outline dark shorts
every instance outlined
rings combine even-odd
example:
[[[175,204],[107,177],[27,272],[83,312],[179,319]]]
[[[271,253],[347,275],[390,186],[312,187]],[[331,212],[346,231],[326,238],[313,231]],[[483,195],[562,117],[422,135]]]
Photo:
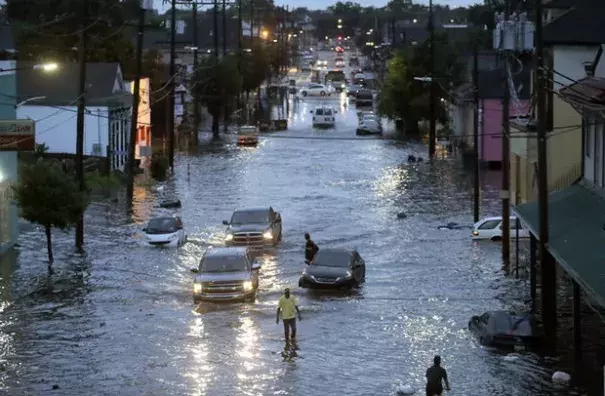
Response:
[[[296,335],[296,318],[292,318],[290,319],[283,319],[284,330],[286,334],[290,335],[294,339]]]
[[[431,387],[427,387],[426,390],[426,396],[441,396],[441,395],[443,392],[443,388],[441,387],[437,388]]]

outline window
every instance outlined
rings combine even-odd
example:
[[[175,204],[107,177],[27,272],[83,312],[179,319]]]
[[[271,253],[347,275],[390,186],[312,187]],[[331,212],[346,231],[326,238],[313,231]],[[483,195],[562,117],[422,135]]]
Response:
[[[323,109],[320,108],[315,110],[315,115],[323,115],[324,113],[323,114]]]
[[[502,220],[488,220],[478,227],[478,229],[482,230],[493,229],[500,225],[501,221]]]

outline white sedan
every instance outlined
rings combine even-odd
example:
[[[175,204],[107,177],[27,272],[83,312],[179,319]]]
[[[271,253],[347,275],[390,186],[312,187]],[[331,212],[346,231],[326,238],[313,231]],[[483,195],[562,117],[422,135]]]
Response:
[[[331,95],[335,88],[329,86],[318,84],[310,84],[309,86],[305,87],[300,90],[300,94],[304,97],[311,96],[322,96]]]
[[[143,230],[145,237],[145,243],[154,246],[160,246],[175,247],[183,245],[187,241],[187,236],[183,228],[183,222],[179,217],[171,216],[152,218]]]
[[[483,240],[500,241],[502,238],[502,216],[496,217],[487,217],[474,224],[472,236],[472,240]],[[523,227],[516,217],[510,217],[510,239],[516,238],[518,227],[519,238],[530,238],[529,231]]]

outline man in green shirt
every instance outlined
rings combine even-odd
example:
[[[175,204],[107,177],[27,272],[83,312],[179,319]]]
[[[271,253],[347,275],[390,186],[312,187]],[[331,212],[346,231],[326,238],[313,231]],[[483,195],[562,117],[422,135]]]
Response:
[[[284,328],[285,337],[287,344],[290,340],[290,328],[291,330],[291,340],[295,342],[296,334],[296,313],[298,316],[299,320],[302,320],[301,315],[294,296],[291,296],[289,287],[284,290],[284,295],[280,298],[277,310],[276,322],[278,325],[281,313]]]

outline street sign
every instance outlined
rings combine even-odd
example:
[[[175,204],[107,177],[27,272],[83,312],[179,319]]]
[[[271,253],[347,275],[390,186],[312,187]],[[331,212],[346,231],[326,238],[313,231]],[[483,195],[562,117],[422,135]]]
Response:
[[[35,151],[35,120],[0,120],[0,151]]]

